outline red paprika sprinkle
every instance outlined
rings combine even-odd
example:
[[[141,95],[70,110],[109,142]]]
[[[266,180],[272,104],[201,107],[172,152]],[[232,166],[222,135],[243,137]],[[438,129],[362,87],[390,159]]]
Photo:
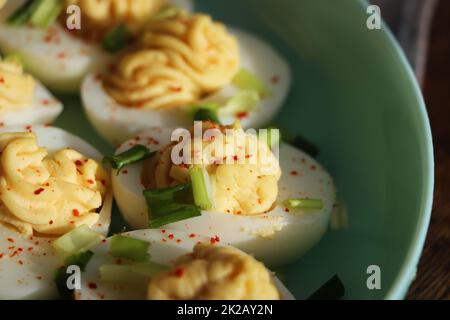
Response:
[[[94,184],[94,181],[91,179],[89,179],[87,180],[88,184]]]
[[[8,238],[7,241],[9,242],[14,243],[14,240],[12,238]]]
[[[72,216],[78,217],[80,214],[78,210],[77,209],[73,209],[72,214],[74,215]]]
[[[54,223],[53,220],[50,220],[49,223],[51,225]]]
[[[174,235],[173,234],[170,234],[168,235],[169,239],[172,239],[170,240],[174,239]]]
[[[196,235],[193,233],[192,232],[189,236],[190,238],[194,238]]]
[[[75,163],[77,166],[81,166],[82,164],[83,163],[79,160],[76,160]]]
[[[298,171],[293,170],[292,172],[291,170],[291,175],[296,176],[299,174]]]
[[[89,284],[88,282],[88,287],[91,289],[97,289],[97,285],[95,283],[91,282]]]
[[[46,189],[43,188],[38,188],[40,189],[36,189],[34,192],[35,195],[39,195],[41,193]]]
[[[184,270],[182,268],[178,268],[174,271],[174,275],[178,277],[182,277],[184,273]]]

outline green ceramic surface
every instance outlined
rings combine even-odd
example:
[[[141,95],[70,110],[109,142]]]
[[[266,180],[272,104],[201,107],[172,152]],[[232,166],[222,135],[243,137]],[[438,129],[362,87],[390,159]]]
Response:
[[[294,133],[301,134],[318,144],[321,150],[320,160],[334,177],[340,197],[348,206],[350,228],[345,230],[329,231],[319,244],[298,262],[288,266],[283,271],[282,278],[297,298],[305,298],[335,273],[339,274],[347,289],[346,298],[367,299],[402,299],[414,277],[426,233],[432,204],[433,180],[433,156],[431,136],[428,120],[420,90],[403,54],[384,24],[381,30],[367,30],[367,4],[357,0],[201,0],[196,2],[197,9],[211,13],[215,18],[255,33],[270,42],[290,61],[293,74],[293,87],[286,104],[276,121]],[[83,113],[78,97],[63,97],[65,111],[56,124],[88,140],[101,151],[111,153],[114,148],[101,139],[88,123]],[[368,265],[378,265],[381,269],[381,290],[369,290],[366,285]],[[116,209],[113,224],[114,231],[122,230],[123,223]]]

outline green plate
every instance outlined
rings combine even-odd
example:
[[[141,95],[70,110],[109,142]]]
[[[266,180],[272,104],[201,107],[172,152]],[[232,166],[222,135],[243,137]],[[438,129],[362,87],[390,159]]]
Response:
[[[305,298],[335,273],[339,274],[346,287],[346,298],[365,299],[399,299],[404,297],[413,278],[424,241],[431,210],[433,186],[433,154],[430,128],[422,96],[413,74],[404,56],[384,24],[381,30],[367,30],[367,4],[356,0],[252,0],[242,1],[218,0],[197,0],[197,9],[211,13],[215,18],[258,34],[279,49],[291,63],[293,74],[293,87],[287,103],[276,121],[294,133],[302,134],[319,145],[321,150],[320,160],[335,178],[340,197],[348,206],[350,228],[345,230],[329,231],[320,243],[298,262],[286,267],[282,275],[284,281],[297,298]],[[56,124],[88,140],[103,152],[110,153],[115,149],[101,139],[88,123],[82,111],[78,97],[61,97],[65,103],[65,111]],[[381,269],[381,289],[368,290],[367,283],[367,267],[375,264]],[[124,224],[116,209],[114,213],[113,231],[120,231]]]

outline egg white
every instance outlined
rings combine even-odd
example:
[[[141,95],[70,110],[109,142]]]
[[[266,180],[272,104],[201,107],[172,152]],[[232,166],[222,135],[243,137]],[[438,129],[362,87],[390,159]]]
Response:
[[[36,84],[33,100],[31,105],[17,111],[10,111],[0,114],[0,126],[13,126],[25,124],[42,125],[50,124],[60,115],[63,110],[63,106],[61,102],[54,97],[39,81],[35,80]]]
[[[130,108],[120,104],[110,97],[103,87],[100,74],[94,73],[86,77],[82,85],[81,94],[84,107],[87,115],[92,124],[105,139],[114,144],[120,143],[151,127],[187,126],[193,121],[181,112],[173,109],[153,110]],[[290,67],[283,57],[264,41],[249,33],[234,28],[229,31],[236,36],[239,42],[241,61],[241,66],[254,74],[265,83],[271,95],[261,99],[256,108],[245,117],[240,119],[243,128],[257,128],[269,123],[282,106],[288,94],[291,82]],[[236,94],[237,89],[231,83],[205,99],[221,103],[231,98]],[[231,124],[238,119],[234,116],[220,116],[220,121],[224,124]]]
[[[163,229],[184,231],[211,237],[218,236],[224,243],[228,243],[246,252],[250,253],[270,267],[282,266],[299,258],[316,244],[321,238],[327,229],[335,198],[335,192],[332,179],[319,163],[303,152],[287,144],[282,144],[280,148],[280,163],[282,175],[278,184],[279,192],[276,202],[272,210],[265,214],[251,216],[237,215],[208,211],[203,211],[201,216],[165,225]],[[118,175],[113,170],[112,175],[112,182],[115,199],[126,222],[135,229],[145,229],[148,225],[148,209],[143,195],[144,187],[141,183],[141,175],[144,163],[140,162],[129,166]],[[169,143],[172,130],[168,128],[154,128],[125,143],[116,152],[121,153],[132,147],[136,143],[144,145],[154,151],[158,150]],[[291,210],[287,211],[281,202],[291,198],[302,198],[321,199],[323,203],[323,209],[310,211],[298,210]]]
[[[0,223],[0,300],[5,299],[47,299],[59,297],[53,279],[56,270],[62,263],[55,255],[50,242],[55,238],[37,237],[26,237]],[[0,128],[0,133],[9,132],[23,132],[31,130],[36,133],[39,145],[47,148],[50,154],[58,150],[69,147],[78,151],[84,155],[101,163],[102,155],[85,141],[63,130],[54,127],[32,126],[14,126]],[[92,230],[104,235],[108,233],[111,218],[112,194],[110,193],[105,197],[97,224],[93,226]]]
[[[95,253],[82,274],[81,285],[81,289],[75,291],[75,299],[80,300],[141,300],[145,299],[148,286],[148,283],[144,282],[140,284],[116,284],[101,282],[99,275],[99,269],[102,265],[111,264],[116,264],[117,258],[114,258],[108,254],[111,237],[90,250]],[[180,256],[192,252],[194,246],[199,242],[207,243],[210,240],[206,237],[197,235],[193,237],[188,233],[176,230],[170,233],[167,231],[163,233],[159,230],[139,230],[123,234],[124,235],[150,242],[149,253],[153,262],[169,266],[173,264],[174,260]],[[293,300],[295,299],[285,286],[273,275],[273,280],[283,300]]]
[[[73,36],[58,22],[46,30],[30,26],[22,26],[18,27],[10,26],[6,23],[7,18],[24,4],[26,0],[9,0],[5,6],[0,12],[0,50],[5,54],[14,53],[19,55],[23,61],[28,71],[37,77],[49,88],[56,91],[73,93],[79,91],[81,82],[86,75],[97,70],[102,70],[111,62],[112,56],[102,49],[100,44],[89,43],[77,37]],[[191,1],[185,0],[179,0],[175,3],[190,11],[193,6]]]

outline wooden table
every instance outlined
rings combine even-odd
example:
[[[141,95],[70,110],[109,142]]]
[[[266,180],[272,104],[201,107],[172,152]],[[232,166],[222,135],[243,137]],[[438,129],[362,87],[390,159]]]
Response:
[[[419,264],[417,276],[407,296],[408,299],[450,299],[450,0],[441,0],[438,5],[431,33],[428,62],[424,86],[424,94],[431,123],[435,150],[435,160],[436,164],[435,173],[435,195],[430,227],[428,233],[422,257]]]

